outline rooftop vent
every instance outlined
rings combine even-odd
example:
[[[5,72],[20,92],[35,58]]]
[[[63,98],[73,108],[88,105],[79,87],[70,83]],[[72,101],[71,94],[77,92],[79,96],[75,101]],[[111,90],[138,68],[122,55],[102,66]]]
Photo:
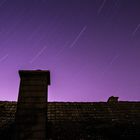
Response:
[[[113,96],[109,97],[107,102],[110,103],[118,103],[118,101],[119,97],[116,97]]]

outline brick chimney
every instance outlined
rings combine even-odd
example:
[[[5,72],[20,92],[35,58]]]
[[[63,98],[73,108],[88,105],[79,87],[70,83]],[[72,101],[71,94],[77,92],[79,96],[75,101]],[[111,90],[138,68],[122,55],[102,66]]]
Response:
[[[50,85],[50,73],[49,71],[35,70],[21,70],[19,71],[20,79],[20,83],[18,99],[16,115],[15,119],[16,125],[16,132],[15,139],[18,140],[46,140],[47,134],[46,135],[47,129],[46,131],[47,125],[47,101],[48,89],[48,85]]]

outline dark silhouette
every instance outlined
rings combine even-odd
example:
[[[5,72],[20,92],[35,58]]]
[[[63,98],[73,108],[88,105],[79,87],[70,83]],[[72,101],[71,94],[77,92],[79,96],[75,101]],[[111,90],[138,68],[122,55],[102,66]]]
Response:
[[[117,103],[118,102],[118,98],[120,97],[116,97],[113,96],[109,97],[109,98],[107,102],[110,103]]]
[[[50,83],[50,75],[49,71],[42,71],[39,70],[35,71],[20,71],[21,82],[20,83],[18,102],[8,102],[0,101],[0,139],[5,140],[47,140],[45,139],[52,140],[140,140],[140,102],[136,102],[118,101],[118,97],[111,96],[107,102],[47,102],[47,88]]]

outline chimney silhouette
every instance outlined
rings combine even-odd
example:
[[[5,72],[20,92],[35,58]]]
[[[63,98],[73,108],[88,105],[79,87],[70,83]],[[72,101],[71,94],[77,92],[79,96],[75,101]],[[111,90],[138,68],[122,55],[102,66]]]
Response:
[[[50,85],[50,73],[49,71],[33,70],[19,70],[20,80],[21,78],[20,83],[18,99],[16,115],[15,119],[16,125],[16,129],[15,139],[18,140],[46,140],[47,136],[46,131],[47,133],[47,111],[48,85]]]

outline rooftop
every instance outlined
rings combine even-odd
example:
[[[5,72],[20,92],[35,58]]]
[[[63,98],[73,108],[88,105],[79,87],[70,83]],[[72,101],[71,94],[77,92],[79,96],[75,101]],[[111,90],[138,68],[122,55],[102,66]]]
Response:
[[[50,138],[55,137],[55,139],[59,137],[61,137],[61,139],[65,139],[69,133],[72,133],[72,136],[75,137],[79,138],[79,137],[87,139],[89,139],[84,137],[87,137],[95,139],[98,139],[94,137],[102,137],[102,139],[112,139],[112,137],[117,137],[113,139],[121,138],[125,137],[126,138],[136,138],[140,137],[139,131],[140,129],[140,102],[130,102],[120,101],[116,103],[102,102],[48,102],[48,133],[50,130],[49,136]],[[9,128],[14,123],[16,108],[17,103],[15,102],[7,102],[1,101],[0,104],[0,133],[1,133]],[[65,135],[61,135],[64,133],[65,131]],[[93,133],[97,133],[96,135]]]

